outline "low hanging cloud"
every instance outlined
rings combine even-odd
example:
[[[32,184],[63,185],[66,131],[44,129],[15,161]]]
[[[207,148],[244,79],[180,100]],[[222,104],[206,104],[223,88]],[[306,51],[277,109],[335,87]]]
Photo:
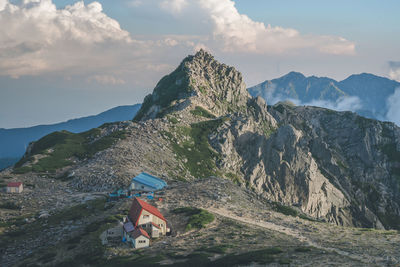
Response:
[[[87,80],[89,83],[96,82],[100,84],[107,85],[122,85],[126,83],[123,79],[109,75],[94,75],[89,77],[88,76]]]
[[[301,49],[309,49],[321,53],[337,55],[353,55],[355,52],[355,46],[354,42],[349,41],[342,37],[318,35],[304,35],[294,29],[268,25],[263,23],[254,21],[244,14],[240,14],[232,0],[165,0],[160,4],[163,9],[176,14],[182,13],[189,9],[198,10],[198,16],[207,18],[212,23],[211,29],[215,47],[225,52],[236,52],[249,53],[270,54],[283,53],[289,51],[295,51]]]
[[[284,101],[290,101],[296,105],[309,106],[314,106],[326,108],[338,111],[348,111],[357,112],[363,108],[363,104],[360,98],[356,96],[343,96],[333,101],[323,100],[316,99],[308,102],[303,102],[300,100],[291,98],[281,93],[277,89],[275,84],[271,82],[265,90],[264,89],[262,97],[266,100],[269,105],[273,105],[279,102]]]
[[[355,112],[363,108],[362,102],[359,97],[355,96],[344,96],[339,98],[335,101],[317,100],[313,100],[313,101],[301,104],[301,105],[322,107],[334,110],[341,111],[351,111]]]
[[[388,111],[386,116],[388,120],[393,122],[400,126],[400,88],[397,88],[394,93],[394,94],[387,98],[387,105]]]
[[[392,79],[400,82],[400,62],[392,61],[390,61],[389,64],[389,69],[390,67],[389,73],[389,77]]]

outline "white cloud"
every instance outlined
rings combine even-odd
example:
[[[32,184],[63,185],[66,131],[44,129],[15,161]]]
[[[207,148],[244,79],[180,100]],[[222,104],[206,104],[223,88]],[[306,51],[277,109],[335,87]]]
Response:
[[[122,85],[126,83],[123,79],[118,78],[111,75],[94,75],[87,78],[88,83],[89,82],[96,82],[100,84],[107,85]]]
[[[351,111],[355,112],[362,109],[363,105],[361,99],[356,96],[344,96],[339,98],[334,101],[322,100],[313,100],[309,102],[302,102],[297,99],[291,99],[284,95],[279,93],[276,89],[276,85],[272,83],[264,90],[264,94],[261,96],[266,100],[269,105],[273,105],[279,102],[288,100],[292,102],[297,105],[314,106],[326,108],[339,111]]]
[[[173,14],[179,13],[185,8],[187,4],[187,0],[165,0],[160,3],[161,8]]]
[[[130,1],[129,4],[130,6],[134,7],[138,7],[144,4],[143,3],[141,0],[132,0],[134,1]]]
[[[362,108],[362,104],[361,99],[355,96],[344,96],[346,97],[341,97],[334,101],[318,100],[314,100],[310,102],[302,104],[302,105],[311,106],[317,106],[326,108],[339,111],[352,111],[354,112],[359,110]]]
[[[303,49],[311,49],[316,56],[320,53],[343,54],[354,52],[354,44],[340,37],[324,36],[306,36],[293,29],[272,26],[251,20],[248,16],[240,14],[231,0],[132,0],[125,3],[135,7],[135,12],[158,9],[157,16],[164,16],[188,25],[194,22],[201,24],[202,35],[161,35],[133,36],[121,27],[118,22],[103,12],[102,5],[96,1],[86,5],[83,1],[78,1],[61,9],[57,9],[52,0],[34,0],[14,1],[0,0],[0,74],[17,78],[24,75],[42,75],[52,73],[70,77],[91,77],[97,75],[119,77],[127,83],[132,83],[143,88],[148,88],[154,85],[160,77],[175,67],[179,60],[189,53],[193,53],[201,48],[228,58],[234,54],[239,54],[247,57],[247,53],[256,54],[276,54]],[[168,12],[178,15],[171,17]]]
[[[389,68],[390,68],[389,72],[389,76],[390,78],[399,82],[400,82],[400,62],[390,61],[389,64]]]
[[[197,15],[199,19],[205,15],[208,20],[212,22],[211,29],[214,41],[214,45],[225,52],[236,52],[266,54],[278,54],[301,49],[310,49],[321,53],[337,55],[351,55],[355,53],[355,44],[342,37],[332,36],[310,35],[303,35],[295,29],[276,26],[266,25],[263,23],[254,21],[244,14],[240,14],[232,0],[189,0],[185,1],[169,0],[162,1],[162,7],[175,13],[181,13],[185,9],[197,10]],[[190,14],[196,14],[194,11]]]
[[[25,0],[19,5],[14,5],[7,1],[1,0],[0,6],[6,7],[0,11],[0,55],[0,74],[16,77],[23,75],[35,75],[47,72],[63,70],[70,68],[84,67],[89,68],[107,65],[113,56],[108,49],[125,46],[140,45],[131,39],[129,33],[121,28],[118,22],[103,13],[101,3],[95,2],[86,5],[81,1],[58,10],[51,0]]]
[[[0,0],[0,11],[4,10],[4,9],[8,2],[8,0]]]
[[[387,98],[387,105],[388,111],[386,116],[388,120],[393,122],[400,126],[400,88],[397,88],[394,93],[394,94]]]

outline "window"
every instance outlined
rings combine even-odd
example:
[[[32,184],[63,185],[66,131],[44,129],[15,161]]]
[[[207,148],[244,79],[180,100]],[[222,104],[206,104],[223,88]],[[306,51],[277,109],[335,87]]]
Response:
[[[138,243],[146,243],[146,240],[139,240]]]
[[[141,186],[142,189],[144,189],[144,186]]]
[[[149,218],[149,215],[143,215],[144,220],[145,219]]]

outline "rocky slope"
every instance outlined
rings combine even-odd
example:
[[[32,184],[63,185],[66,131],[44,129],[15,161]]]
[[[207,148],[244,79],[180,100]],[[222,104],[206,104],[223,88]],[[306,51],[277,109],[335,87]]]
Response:
[[[250,98],[240,73],[233,68],[219,63],[208,53],[201,51],[195,55],[187,57],[175,71],[161,80],[151,95],[147,96],[134,121],[107,125],[98,130],[78,136],[69,136],[62,144],[46,142],[46,146],[36,149],[40,141],[29,150],[19,166],[19,171],[48,171],[50,166],[54,177],[68,177],[69,186],[86,191],[102,191],[128,185],[131,177],[145,170],[168,180],[192,180],[214,176],[223,177],[252,190],[270,201],[284,203],[312,217],[339,225],[399,229],[400,221],[400,140],[400,130],[394,124],[365,119],[349,112],[336,112],[325,109],[309,107],[297,107],[284,103],[268,106],[262,98]],[[54,170],[54,160],[60,162],[60,154],[65,156],[61,159],[70,162]],[[62,154],[72,141],[75,150]]]

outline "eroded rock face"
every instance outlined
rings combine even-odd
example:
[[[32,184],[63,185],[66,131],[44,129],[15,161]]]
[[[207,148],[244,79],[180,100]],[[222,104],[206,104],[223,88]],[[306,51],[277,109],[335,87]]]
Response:
[[[220,174],[227,178],[233,175],[238,178],[243,187],[248,187],[272,201],[295,206],[311,216],[340,225],[383,228],[400,228],[400,129],[393,124],[365,119],[349,112],[337,112],[325,109],[312,107],[299,107],[283,103],[268,107],[262,98],[250,98],[245,88],[241,74],[231,67],[219,63],[208,53],[201,51],[194,56],[187,57],[175,71],[161,80],[152,94],[147,97],[136,119],[157,124],[155,117],[174,117],[182,127],[210,118],[199,118],[191,114],[195,107],[200,107],[217,117],[223,116],[227,119],[214,131],[209,134],[208,139],[210,145],[219,155],[216,164]],[[176,157],[172,166],[186,174],[188,180],[196,178],[189,174],[184,166],[188,159]],[[165,127],[163,131],[175,131],[174,127]],[[108,165],[103,157],[102,166]]]
[[[83,191],[104,191],[128,185],[132,176],[144,171],[170,179],[184,179],[188,181],[198,178],[192,169],[208,168],[207,175],[223,176],[251,189],[270,200],[297,207],[311,216],[340,225],[400,229],[400,129],[393,124],[366,119],[349,112],[339,112],[313,107],[298,107],[285,103],[268,106],[262,98],[250,98],[240,73],[233,68],[219,63],[208,53],[201,51],[194,56],[187,57],[175,71],[161,80],[151,95],[147,96],[134,121],[122,127],[127,136],[108,149],[98,152],[89,159],[81,161],[68,168],[75,178],[69,184]],[[104,129],[115,130],[111,124]],[[198,157],[189,157],[196,151]]]
[[[392,124],[365,119],[349,112],[336,112],[320,108],[290,106],[282,104],[269,108],[268,116],[263,113],[261,121],[268,121],[273,131],[269,135],[256,130],[255,114],[239,117],[232,117],[231,121],[223,125],[217,134],[210,137],[212,145],[222,156],[221,168],[238,170],[249,184],[259,193],[271,200],[300,207],[302,211],[316,218],[320,218],[341,225],[383,228],[398,228],[400,224],[399,201],[400,182],[396,172],[399,160],[397,147],[399,143],[399,128]]]
[[[244,110],[250,96],[243,81],[242,74],[232,67],[222,64],[215,60],[213,56],[202,49],[193,56],[189,56],[183,60],[179,67],[175,71],[161,79],[155,88],[152,94],[146,97],[142,107],[135,119],[140,120],[152,119],[164,116],[169,113],[179,110],[185,109],[191,105],[196,105],[204,107],[217,116],[221,116],[225,114],[240,110]]]

